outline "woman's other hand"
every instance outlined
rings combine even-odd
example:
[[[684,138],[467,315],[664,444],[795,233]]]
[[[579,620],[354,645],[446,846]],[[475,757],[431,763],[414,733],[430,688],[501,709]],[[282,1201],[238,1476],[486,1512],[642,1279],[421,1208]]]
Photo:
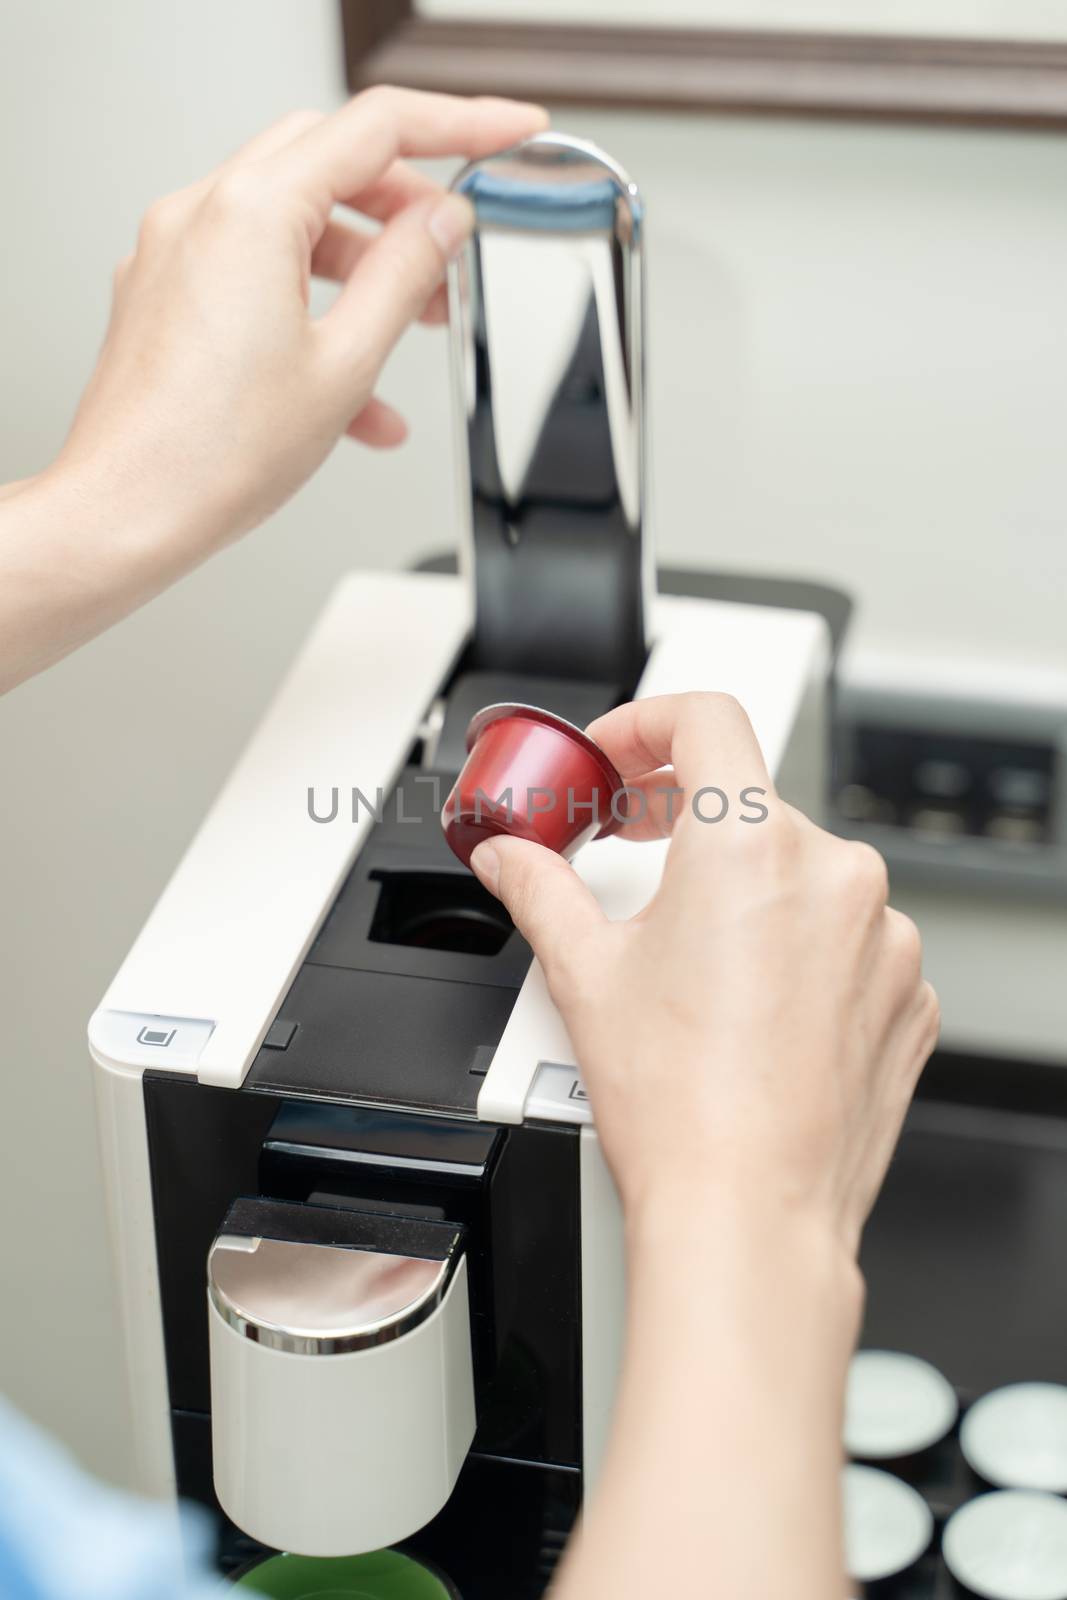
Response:
[[[153,204],[144,219],[135,250],[116,271],[112,318],[97,366],[58,464],[127,497],[151,496],[166,503],[184,544],[202,555],[263,519],[299,487],[346,432],[370,446],[395,446],[406,434],[402,418],[373,394],[383,362],[406,327],[420,316],[441,321],[443,268],[471,231],[472,208],[408,164],[411,157],[477,157],[538,132],[548,121],[541,108],[503,100],[461,98],[383,87],[366,90],[333,115],[298,111],[267,130],[206,178]],[[332,308],[318,320],[308,314],[311,277],[336,280],[342,287]],[[337,217],[339,205],[383,225],[376,234]]]

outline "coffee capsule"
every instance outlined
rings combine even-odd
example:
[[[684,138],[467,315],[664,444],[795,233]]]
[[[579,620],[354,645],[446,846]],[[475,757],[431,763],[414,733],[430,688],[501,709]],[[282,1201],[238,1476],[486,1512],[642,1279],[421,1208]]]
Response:
[[[934,1529],[933,1514],[919,1493],[899,1479],[879,1469],[853,1464],[844,1468],[842,1485],[846,1568],[851,1580],[861,1584],[870,1584],[904,1573],[921,1559],[931,1544]]]
[[[984,1494],[966,1503],[949,1518],[942,1537],[942,1555],[947,1569],[966,1594],[984,1600],[1067,1600],[1067,1502],[1046,1492],[1023,1490],[999,1490]]]
[[[605,837],[617,830],[623,820],[611,803],[624,784],[610,760],[583,731],[554,714],[535,707],[511,703],[486,706],[473,717],[466,733],[467,759],[443,808],[442,825],[449,845],[465,866],[478,843],[494,836],[507,835],[539,843],[569,859],[588,839]]]
[[[965,1416],[960,1433],[961,1450],[970,1468],[986,1482],[1000,1488],[1044,1490],[1056,1493],[1067,1493],[1067,1387],[1045,1382],[1022,1382],[997,1389],[977,1400]]]
[[[934,1366],[914,1355],[882,1350],[861,1350],[853,1357],[848,1374],[845,1409],[844,1444],[849,1455],[862,1461],[888,1461],[912,1457],[940,1441],[953,1429],[958,1413],[958,1401],[953,1387]]]

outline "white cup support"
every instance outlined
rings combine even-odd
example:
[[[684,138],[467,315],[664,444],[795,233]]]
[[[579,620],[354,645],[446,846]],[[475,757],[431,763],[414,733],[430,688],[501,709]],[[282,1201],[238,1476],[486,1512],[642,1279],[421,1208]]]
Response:
[[[209,1257],[208,1304],[215,1488],[223,1510],[242,1531],[273,1548],[314,1556],[358,1554],[394,1544],[426,1525],[448,1500],[475,1433],[475,1411],[466,1259],[458,1249],[437,1260],[353,1247],[226,1233],[217,1239]]]

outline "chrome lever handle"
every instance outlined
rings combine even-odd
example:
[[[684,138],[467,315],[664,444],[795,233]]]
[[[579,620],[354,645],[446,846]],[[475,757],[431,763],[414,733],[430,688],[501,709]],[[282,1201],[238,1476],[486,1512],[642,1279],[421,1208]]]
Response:
[[[476,207],[476,230],[449,273],[453,363],[467,527],[467,565],[476,595],[472,667],[593,679],[632,689],[644,661],[652,569],[645,529],[643,377],[642,204],[635,186],[609,157],[583,141],[549,132],[463,169],[453,186]]]

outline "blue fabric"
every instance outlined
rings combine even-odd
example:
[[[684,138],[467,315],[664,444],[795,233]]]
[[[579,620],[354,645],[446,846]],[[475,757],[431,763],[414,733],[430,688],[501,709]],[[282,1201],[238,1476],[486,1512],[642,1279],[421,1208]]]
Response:
[[[209,1567],[210,1521],[199,1508],[182,1508],[182,1540],[178,1536],[178,1519],[173,1508],[127,1495],[104,1485],[83,1472],[63,1449],[0,1400],[0,1597],[4,1600],[223,1600],[227,1589]]]

